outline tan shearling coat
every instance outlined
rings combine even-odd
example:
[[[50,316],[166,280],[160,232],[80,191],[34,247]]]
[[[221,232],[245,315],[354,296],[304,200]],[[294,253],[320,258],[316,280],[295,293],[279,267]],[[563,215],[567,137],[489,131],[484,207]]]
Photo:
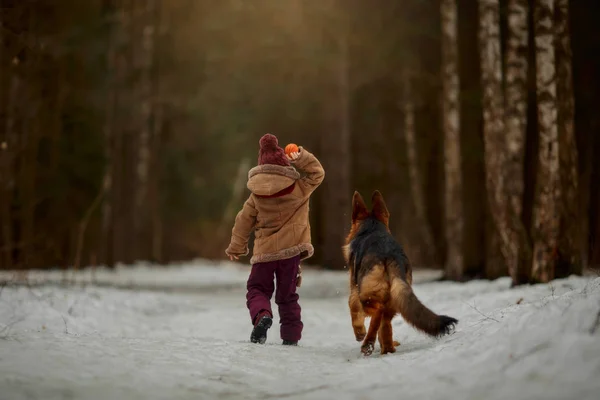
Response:
[[[254,248],[250,263],[253,264],[290,258],[300,254],[302,259],[310,258],[315,252],[311,242],[311,236],[309,220],[309,197],[322,182],[325,174],[322,166],[315,156],[300,146],[299,157],[291,163],[297,168],[274,165],[259,165],[249,170],[247,186],[251,193],[236,217],[229,246],[226,251],[226,255],[244,256],[249,254],[248,243],[250,233],[255,230]]]

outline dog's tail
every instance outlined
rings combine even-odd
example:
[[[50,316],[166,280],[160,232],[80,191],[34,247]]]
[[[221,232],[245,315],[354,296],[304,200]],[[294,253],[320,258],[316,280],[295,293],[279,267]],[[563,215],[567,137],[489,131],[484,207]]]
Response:
[[[420,302],[416,296],[408,283],[398,276],[394,276],[394,274],[390,274],[391,282],[390,293],[393,304],[395,308],[410,325],[423,332],[431,336],[436,337],[442,336],[451,332],[454,327],[459,321],[454,318],[443,315],[437,315]]]

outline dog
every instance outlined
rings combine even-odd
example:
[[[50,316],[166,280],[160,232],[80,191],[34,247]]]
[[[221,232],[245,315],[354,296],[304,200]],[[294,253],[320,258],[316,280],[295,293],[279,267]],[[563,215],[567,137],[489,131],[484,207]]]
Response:
[[[350,282],[350,291],[348,303],[354,332],[357,341],[362,341],[361,352],[366,356],[373,354],[376,335],[381,347],[381,354],[394,353],[400,344],[393,340],[392,320],[398,312],[407,322],[418,330],[433,337],[440,337],[453,331],[458,320],[448,316],[436,314],[422,304],[412,291],[412,272],[410,263],[401,245],[394,239],[389,229],[389,220],[390,214],[381,193],[376,190],[372,196],[372,210],[368,210],[360,193],[355,191],[352,201],[351,227],[342,250],[349,270]],[[368,333],[365,328],[365,317],[371,317]]]

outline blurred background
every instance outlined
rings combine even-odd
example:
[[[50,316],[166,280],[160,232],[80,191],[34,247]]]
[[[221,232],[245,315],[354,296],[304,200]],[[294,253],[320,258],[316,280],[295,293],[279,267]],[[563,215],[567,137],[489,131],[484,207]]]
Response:
[[[249,193],[245,186],[248,170],[256,164],[259,138],[265,133],[277,134],[281,147],[292,141],[314,152],[326,169],[326,179],[311,200],[312,236],[316,251],[309,263],[332,269],[344,269],[340,247],[349,227],[351,194],[358,189],[368,201],[374,189],[382,191],[391,212],[391,227],[414,265],[444,269],[446,279],[493,278],[510,274],[516,284],[582,273],[586,267],[600,266],[600,217],[599,213],[600,153],[600,31],[597,20],[599,1],[335,0],[0,0],[0,268],[17,270],[125,264],[143,261],[159,264],[198,258],[223,259],[235,216]]]

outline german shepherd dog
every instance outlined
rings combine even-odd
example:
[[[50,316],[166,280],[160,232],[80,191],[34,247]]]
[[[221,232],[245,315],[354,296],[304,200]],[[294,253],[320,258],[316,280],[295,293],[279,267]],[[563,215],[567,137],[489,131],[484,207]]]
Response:
[[[451,332],[458,320],[448,316],[436,314],[421,303],[412,291],[412,272],[410,263],[401,246],[391,235],[388,224],[390,215],[380,191],[375,191],[372,196],[372,211],[368,210],[362,197],[358,192],[354,193],[352,203],[352,224],[343,249],[350,276],[350,285],[349,306],[353,329],[357,341],[363,341],[361,351],[366,356],[371,355],[374,349],[375,338],[378,337],[381,348],[381,354],[394,353],[399,343],[393,341],[391,321],[399,312],[404,319],[415,328],[433,337],[439,337]],[[368,333],[365,328],[365,317],[371,317]]]

